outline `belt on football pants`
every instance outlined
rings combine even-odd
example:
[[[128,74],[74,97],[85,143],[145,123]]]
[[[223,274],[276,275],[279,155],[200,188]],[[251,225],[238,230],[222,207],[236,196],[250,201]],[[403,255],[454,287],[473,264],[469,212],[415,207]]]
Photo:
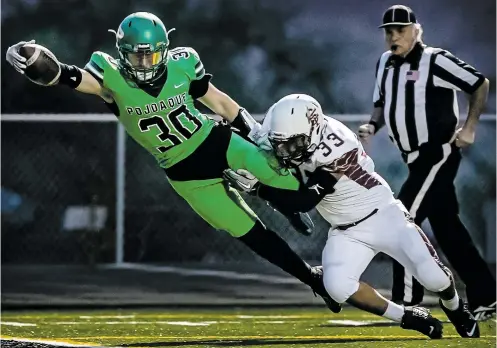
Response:
[[[355,222],[350,224],[337,226],[336,228],[340,230],[346,230],[349,228],[353,227],[366,220],[378,212],[378,209],[374,209],[370,214],[363,218]]]

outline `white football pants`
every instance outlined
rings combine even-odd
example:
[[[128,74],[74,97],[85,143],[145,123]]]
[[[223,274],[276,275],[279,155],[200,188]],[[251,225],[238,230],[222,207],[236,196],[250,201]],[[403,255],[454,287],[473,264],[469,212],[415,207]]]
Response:
[[[428,239],[420,229],[406,217],[407,210],[400,201],[396,200],[382,208],[375,214],[366,220],[346,230],[330,229],[327,242],[322,254],[322,261],[325,287],[331,297],[339,303],[343,303],[358,290],[360,277],[373,258],[378,252],[382,252],[394,258],[408,270],[427,289],[433,292],[439,292],[447,288],[450,284],[450,271],[440,262],[436,253]]]

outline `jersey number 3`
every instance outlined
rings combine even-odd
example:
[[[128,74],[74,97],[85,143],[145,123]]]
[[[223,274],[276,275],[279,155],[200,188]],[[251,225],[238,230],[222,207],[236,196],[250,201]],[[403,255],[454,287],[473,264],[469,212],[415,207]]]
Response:
[[[190,113],[185,104],[170,112],[167,116],[168,122],[161,116],[155,115],[148,118],[140,119],[138,123],[139,127],[142,132],[150,131],[153,127],[157,127],[161,131],[157,136],[162,142],[166,142],[170,143],[157,147],[158,151],[162,153],[172,147],[180,144],[184,141],[190,139],[193,134],[202,126],[201,121]],[[172,128],[176,133],[171,132]]]

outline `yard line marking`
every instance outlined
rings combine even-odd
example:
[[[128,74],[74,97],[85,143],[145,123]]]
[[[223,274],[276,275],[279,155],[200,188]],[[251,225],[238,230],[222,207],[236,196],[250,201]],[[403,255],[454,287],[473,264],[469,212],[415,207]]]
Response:
[[[207,321],[202,321],[70,321],[48,322],[44,322],[39,324],[48,326],[53,325],[141,325],[162,324],[183,326],[208,326],[214,324],[241,324],[243,321]],[[379,325],[386,326],[390,325],[394,326],[398,324],[396,322],[388,320],[338,320],[327,320],[324,322],[341,326],[347,326],[354,327]],[[297,323],[300,321],[292,320],[257,320],[252,322],[252,324],[274,324]],[[36,326],[35,324],[31,324],[15,323],[15,326]],[[443,322],[448,323],[448,320]],[[324,324],[323,326],[328,326]]]
[[[62,340],[56,339],[47,340],[45,339],[31,339],[21,338],[6,336],[0,336],[0,340],[8,340],[18,342],[34,343],[45,344],[62,347],[89,347],[96,348],[101,346],[95,343],[85,342],[87,343],[82,343],[75,341],[67,339]],[[105,347],[108,348],[113,348],[111,347]]]
[[[11,326],[22,327],[27,327],[27,326],[31,327],[35,327],[38,325],[30,323],[13,322],[9,322],[1,321],[0,324],[3,325]]]
[[[326,313],[320,314],[283,315],[247,315],[227,314],[205,313],[199,313],[192,316],[190,313],[164,314],[146,313],[144,314],[136,314],[133,318],[144,319],[154,318],[183,319],[188,319],[193,317],[198,318],[229,319],[306,319],[325,319],[330,316]],[[76,319],[78,315],[59,315],[55,316],[33,315],[22,315],[10,316],[4,315],[2,317],[16,320],[29,319],[41,319],[45,320],[66,319]],[[344,313],[333,315],[333,317],[340,318],[378,318],[378,316],[373,314],[351,313]],[[91,316],[83,316],[86,318]]]
[[[209,339],[218,340],[237,340],[260,339],[290,340],[299,339],[314,339],[318,340],[322,339],[347,340],[358,339],[362,340],[381,339],[387,340],[406,339],[417,339],[428,340],[426,336],[420,334],[415,336],[411,335],[343,335],[329,336],[331,335],[323,336],[279,336],[275,335],[271,336],[197,336],[193,335],[185,336],[155,336],[157,335],[149,336],[99,336],[71,338],[72,339],[82,340],[109,339],[133,340],[138,339],[167,339],[176,340],[181,339],[188,340],[205,340]],[[460,338],[460,335],[444,335],[444,338]],[[485,335],[480,338],[496,338],[497,336],[493,335]]]
[[[284,324],[289,322],[287,321],[259,321],[255,322],[255,324]]]
[[[397,324],[393,321],[387,320],[367,320],[363,321],[349,320],[329,320],[326,322],[333,324],[349,326],[367,326],[372,324],[385,323],[390,323],[394,325]]]
[[[207,326],[213,324],[240,324],[243,322],[237,321],[197,321],[199,322],[191,321],[110,321],[102,322],[72,321],[63,321],[59,322],[44,322],[43,325],[138,325],[142,324],[146,325],[157,324],[178,325],[191,326]]]
[[[124,319],[135,318],[135,315],[82,315],[78,317],[82,319],[92,319],[96,318],[101,319]]]
[[[297,319],[304,318],[303,316],[293,315],[236,315],[237,318],[244,319]],[[320,318],[324,318],[324,314],[322,317],[317,317]]]
[[[213,323],[205,322],[196,322],[182,321],[178,321],[176,322],[164,322],[162,323],[170,325],[187,326],[208,326],[212,324]]]

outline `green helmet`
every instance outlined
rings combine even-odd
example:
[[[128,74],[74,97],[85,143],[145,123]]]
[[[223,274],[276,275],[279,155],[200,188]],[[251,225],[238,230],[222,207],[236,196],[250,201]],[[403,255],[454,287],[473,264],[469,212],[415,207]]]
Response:
[[[121,23],[116,34],[116,45],[119,55],[118,61],[122,72],[125,77],[132,80],[137,83],[150,83],[156,80],[165,73],[168,56],[168,49],[169,43],[168,32],[160,19],[156,16],[150,13],[144,12],[137,12],[126,17]]]

